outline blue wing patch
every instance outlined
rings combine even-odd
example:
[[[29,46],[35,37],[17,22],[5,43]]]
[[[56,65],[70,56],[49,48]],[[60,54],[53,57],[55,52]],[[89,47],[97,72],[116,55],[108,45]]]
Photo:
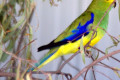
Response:
[[[88,21],[83,25],[80,24],[80,22],[77,28],[78,29],[72,30],[73,35],[71,35],[64,39],[63,41],[67,39],[69,41],[75,41],[80,39],[84,34],[85,37],[88,33],[89,35],[89,32],[87,28],[88,26],[94,22],[94,15],[95,14],[91,13],[91,19]]]

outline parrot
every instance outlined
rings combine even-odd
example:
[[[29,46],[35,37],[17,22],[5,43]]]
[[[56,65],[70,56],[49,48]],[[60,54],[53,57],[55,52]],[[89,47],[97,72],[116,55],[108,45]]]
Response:
[[[105,34],[108,26],[109,13],[112,8],[116,6],[116,1],[114,0],[93,0],[86,10],[70,24],[59,36],[48,44],[46,45],[44,45],[38,48],[38,52],[44,50],[49,49],[48,53],[36,63],[35,64],[32,68],[28,69],[28,73],[30,71],[36,71],[44,66],[55,59],[64,55],[71,54],[71,53],[75,53],[80,50],[81,37],[83,41],[83,46],[84,46],[90,41],[89,45],[92,46],[93,46],[102,39],[102,38]],[[95,28],[96,30],[94,37],[91,41],[91,38],[93,35]],[[97,25],[101,19],[104,16],[104,18],[102,20],[99,25]],[[110,6],[111,4],[112,6],[108,11],[108,9]],[[105,13],[106,13],[105,17],[104,15]],[[106,12],[107,10],[107,13]],[[97,26],[97,29],[96,27]]]

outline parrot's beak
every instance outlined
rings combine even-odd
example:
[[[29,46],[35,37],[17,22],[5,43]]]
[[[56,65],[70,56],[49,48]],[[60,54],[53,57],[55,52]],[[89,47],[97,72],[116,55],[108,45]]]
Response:
[[[116,0],[114,3],[114,9],[116,6]]]

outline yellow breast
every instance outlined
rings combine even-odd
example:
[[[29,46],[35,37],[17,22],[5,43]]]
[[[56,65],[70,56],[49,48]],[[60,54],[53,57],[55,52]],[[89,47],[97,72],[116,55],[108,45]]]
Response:
[[[72,43],[73,42],[71,42],[60,47],[57,52],[58,53],[61,55],[64,55],[77,52],[79,50],[81,39],[79,39],[79,40]],[[101,38],[105,35],[99,31],[98,30],[97,35],[93,40],[91,40],[90,46],[94,46],[100,39],[101,41]],[[83,37],[83,45],[85,45],[90,41],[92,34],[93,33],[86,35],[88,36]]]

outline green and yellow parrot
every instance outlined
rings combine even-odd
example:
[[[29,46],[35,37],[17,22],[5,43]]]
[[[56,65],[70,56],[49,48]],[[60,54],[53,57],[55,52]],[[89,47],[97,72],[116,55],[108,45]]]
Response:
[[[94,46],[98,41],[100,41],[105,34],[105,31],[103,30],[107,30],[108,25],[109,11],[112,9],[109,9],[109,10],[105,16],[104,15],[112,3],[114,3],[113,5],[115,8],[116,2],[113,0],[93,0],[90,5],[84,13],[83,13],[69,25],[67,29],[66,27],[66,30],[61,33],[58,37],[48,44],[40,47],[38,48],[38,52],[46,49],[50,49],[48,53],[37,63],[35,63],[35,66],[29,69],[28,72],[31,71],[38,71],[36,70],[42,67],[53,60],[61,56],[73,53],[75,53],[79,50],[80,46],[81,38],[84,34],[83,40],[82,38],[83,42],[84,47],[90,40],[90,46]],[[100,21],[103,16],[105,17],[103,19],[97,28],[96,30],[96,34],[94,35],[96,35],[91,41],[91,37],[93,36],[94,29],[95,29],[97,25]]]

